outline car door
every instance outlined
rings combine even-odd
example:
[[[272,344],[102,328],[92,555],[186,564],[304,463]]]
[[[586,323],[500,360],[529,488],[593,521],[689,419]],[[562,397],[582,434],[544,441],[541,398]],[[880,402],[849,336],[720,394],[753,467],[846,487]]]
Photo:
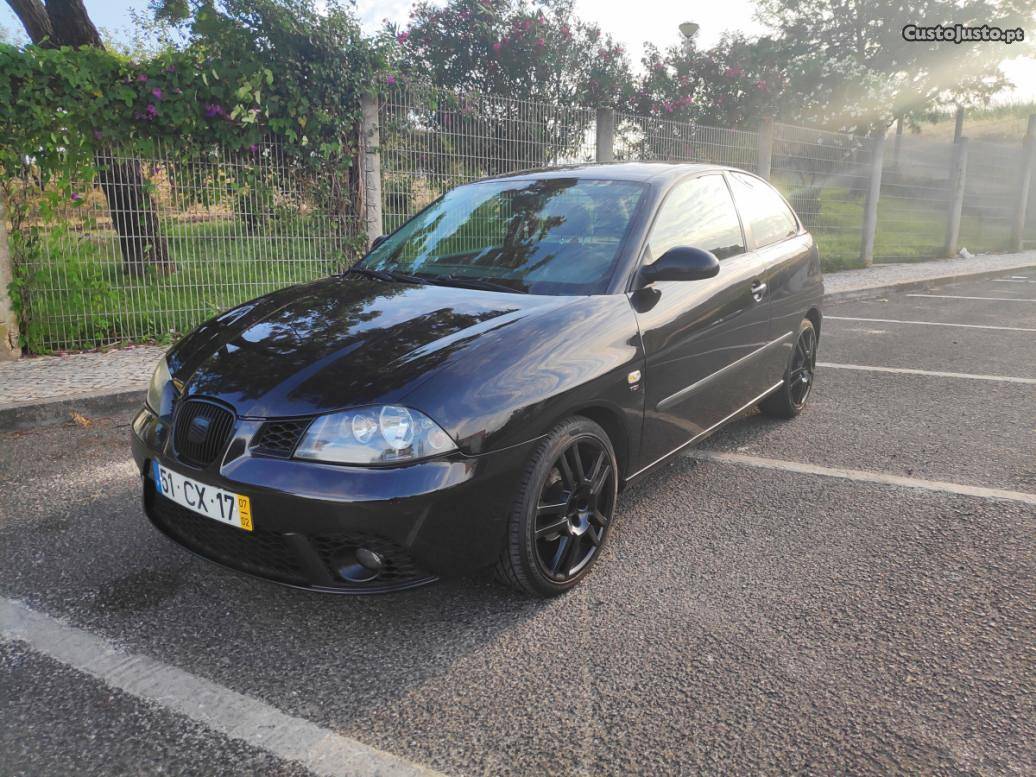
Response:
[[[762,264],[762,280],[766,287],[765,303],[770,322],[769,338],[780,346],[769,350],[759,367],[765,374],[765,382],[771,383],[781,379],[794,343],[794,335],[815,294],[819,278],[817,251],[812,236],[801,227],[797,218],[782,196],[766,181],[747,173],[729,172],[728,176],[749,244]]]
[[[769,322],[760,288],[763,267],[757,257],[747,251],[743,231],[729,190],[721,171],[682,180],[673,186],[660,205],[645,243],[642,264],[650,264],[673,246],[692,246],[712,251],[720,260],[720,273],[711,279],[696,281],[660,281],[630,293],[630,302],[637,316],[645,357],[645,414],[639,465],[644,467],[694,439],[752,400],[760,391],[751,371],[759,350],[768,342]]]

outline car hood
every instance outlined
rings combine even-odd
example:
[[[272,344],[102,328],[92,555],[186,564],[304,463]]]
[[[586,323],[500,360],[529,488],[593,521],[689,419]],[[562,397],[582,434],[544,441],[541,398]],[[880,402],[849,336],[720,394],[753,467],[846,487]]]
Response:
[[[398,402],[437,370],[445,361],[485,333],[565,304],[567,298],[504,293],[429,285],[391,283],[350,274],[286,289],[239,306],[197,328],[169,353],[172,376],[184,382],[184,395],[216,398],[232,405],[240,415],[253,417],[300,416],[379,402]]]

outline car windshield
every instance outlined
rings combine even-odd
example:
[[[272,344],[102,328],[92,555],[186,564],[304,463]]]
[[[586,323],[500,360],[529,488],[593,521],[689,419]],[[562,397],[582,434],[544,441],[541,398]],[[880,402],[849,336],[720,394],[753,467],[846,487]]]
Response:
[[[409,221],[370,253],[361,266],[367,270],[403,274],[428,282],[462,286],[469,285],[511,291],[553,295],[582,295],[604,292],[645,186],[639,182],[566,178],[497,181],[471,184],[456,188]]]

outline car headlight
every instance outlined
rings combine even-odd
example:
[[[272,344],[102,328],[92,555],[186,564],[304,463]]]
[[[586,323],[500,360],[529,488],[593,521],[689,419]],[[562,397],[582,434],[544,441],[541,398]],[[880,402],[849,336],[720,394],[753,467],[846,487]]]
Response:
[[[170,414],[172,409],[173,393],[171,382],[171,377],[165,357],[163,357],[156,366],[147,391],[146,402],[149,408],[158,416],[165,416]]]
[[[386,405],[365,407],[318,417],[312,422],[294,454],[298,458],[340,463],[362,465],[408,462],[456,450],[455,442],[433,421],[418,411],[399,406]]]

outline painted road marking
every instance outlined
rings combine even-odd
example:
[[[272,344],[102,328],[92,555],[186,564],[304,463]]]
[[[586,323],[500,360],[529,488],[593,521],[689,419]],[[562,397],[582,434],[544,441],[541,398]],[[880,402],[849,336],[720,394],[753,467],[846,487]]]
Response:
[[[1004,278],[994,279],[994,282],[1026,283],[1036,283],[1036,280],[1030,280],[1024,277],[1013,277],[1011,278]]]
[[[921,479],[876,472],[836,467],[829,467],[779,459],[761,457],[744,454],[702,450],[693,450],[683,455],[690,458],[707,461],[711,461],[835,478],[853,481],[895,486],[921,490],[989,499],[1012,501],[1036,505],[1036,494],[1001,489],[972,486],[943,481]]]
[[[1036,299],[1022,298],[1010,298],[977,296],[947,295],[937,294],[909,293],[904,296],[915,297],[937,298],[950,299],[973,300],[1001,301],[1022,302],[1036,302]]]
[[[874,318],[851,317],[824,315],[824,321],[833,320],[863,322],[884,323],[952,327],[993,330],[1027,332],[1036,332],[1036,328],[1013,327],[1005,326],[936,322]]]
[[[32,609],[18,601],[0,597],[0,639],[25,642],[36,651],[138,698],[171,710],[216,731],[282,758],[300,764],[317,774],[332,777],[347,777],[355,775],[430,776],[438,773],[299,718],[288,715],[265,703],[144,655],[125,652],[100,637]]]
[[[848,364],[821,362],[817,362],[817,365],[825,368],[880,372],[885,373],[915,375],[993,381],[1036,385],[1036,378],[1031,378],[1008,376],[935,371],[917,369]]]

